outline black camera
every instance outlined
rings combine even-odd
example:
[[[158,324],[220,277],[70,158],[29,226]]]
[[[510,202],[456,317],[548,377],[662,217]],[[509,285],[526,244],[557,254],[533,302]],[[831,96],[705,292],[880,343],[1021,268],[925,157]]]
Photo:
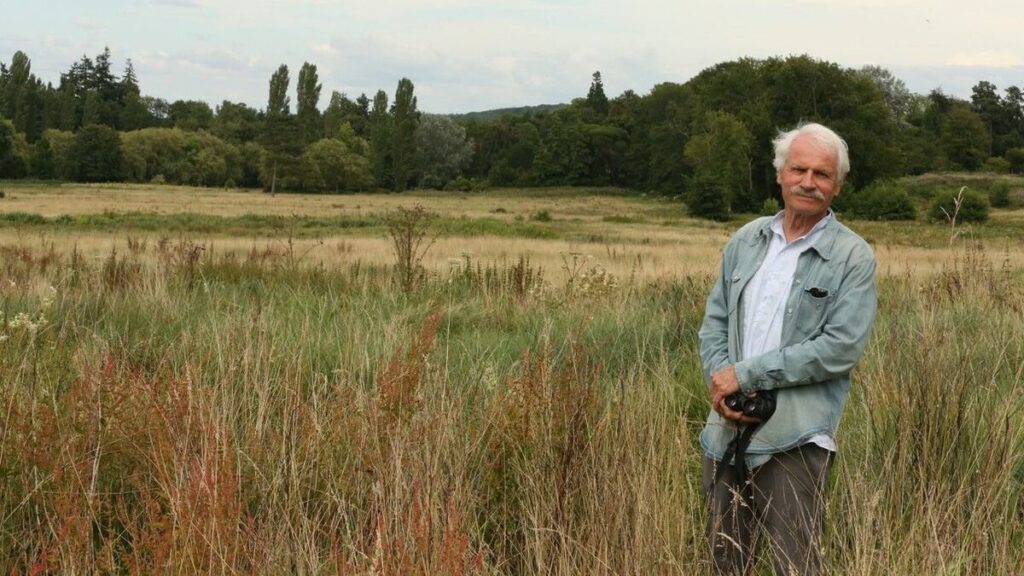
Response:
[[[762,421],[766,421],[771,417],[775,410],[776,406],[776,399],[774,391],[760,391],[749,396],[742,392],[736,392],[724,398],[724,404],[731,410],[738,412],[742,412],[746,416],[758,419]]]

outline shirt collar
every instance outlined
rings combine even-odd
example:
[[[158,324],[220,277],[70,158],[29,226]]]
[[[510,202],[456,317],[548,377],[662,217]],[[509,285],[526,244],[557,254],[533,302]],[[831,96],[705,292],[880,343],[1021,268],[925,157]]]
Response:
[[[793,242],[799,241],[805,239],[816,239],[818,232],[824,228],[829,220],[833,219],[833,211],[829,208],[826,213],[826,215],[817,222],[812,229],[802,236],[793,240]],[[780,236],[785,240],[785,235],[783,227],[784,215],[784,210],[779,212],[773,217],[769,223],[769,229],[776,234]]]

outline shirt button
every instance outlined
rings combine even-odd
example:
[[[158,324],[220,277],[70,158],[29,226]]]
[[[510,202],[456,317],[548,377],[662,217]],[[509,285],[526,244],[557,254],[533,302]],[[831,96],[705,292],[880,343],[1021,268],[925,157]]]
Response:
[[[788,309],[787,310],[787,314],[791,315],[792,313],[792,309],[790,308]]]

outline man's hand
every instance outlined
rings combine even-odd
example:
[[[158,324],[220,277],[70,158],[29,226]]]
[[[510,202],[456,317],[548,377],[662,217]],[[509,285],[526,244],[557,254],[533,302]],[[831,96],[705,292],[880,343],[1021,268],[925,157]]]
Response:
[[[709,390],[709,394],[713,409],[724,418],[742,424],[758,423],[762,420],[747,416],[740,412],[731,410],[725,405],[724,400],[727,396],[740,391],[740,387],[734,365],[729,365],[711,375],[711,386]]]

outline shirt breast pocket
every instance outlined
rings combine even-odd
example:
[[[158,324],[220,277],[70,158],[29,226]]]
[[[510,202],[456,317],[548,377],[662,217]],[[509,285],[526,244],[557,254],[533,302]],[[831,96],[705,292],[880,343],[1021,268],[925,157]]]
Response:
[[[822,330],[827,321],[835,300],[835,294],[833,290],[823,286],[811,286],[802,290],[799,296],[794,316],[795,328],[795,335],[801,340],[815,335]]]

